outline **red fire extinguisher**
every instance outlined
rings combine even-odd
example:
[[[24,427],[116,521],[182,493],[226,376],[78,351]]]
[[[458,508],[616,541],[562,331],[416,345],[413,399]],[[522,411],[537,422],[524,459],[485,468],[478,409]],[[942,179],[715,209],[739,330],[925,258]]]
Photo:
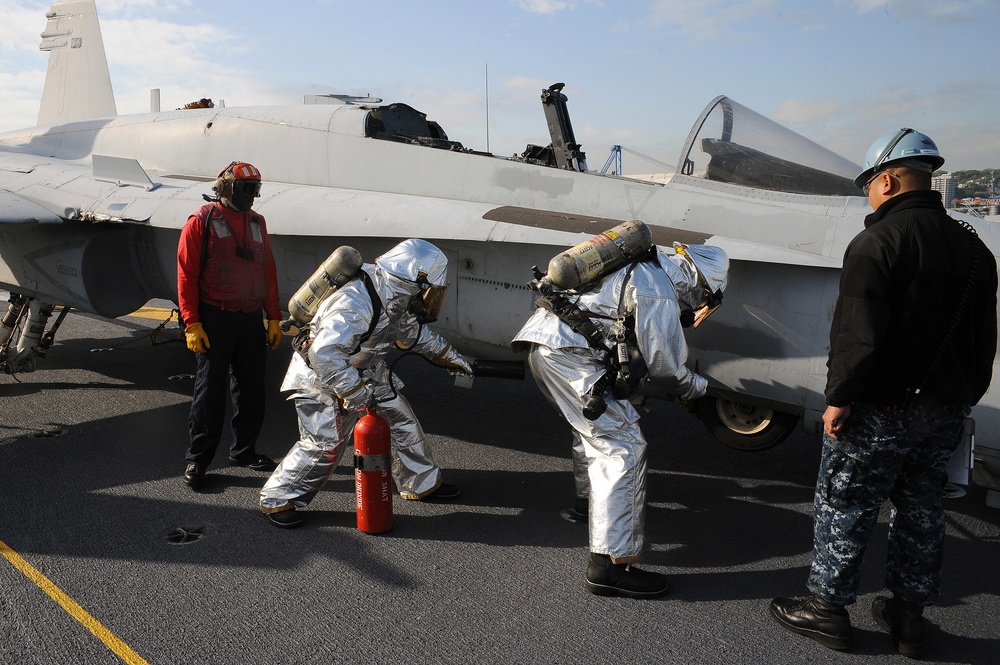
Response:
[[[365,415],[360,418],[354,428],[354,460],[355,472],[357,528],[363,532],[371,534],[383,533],[392,527],[392,485],[391,474],[390,429],[386,420],[377,415],[373,407],[369,407]]]

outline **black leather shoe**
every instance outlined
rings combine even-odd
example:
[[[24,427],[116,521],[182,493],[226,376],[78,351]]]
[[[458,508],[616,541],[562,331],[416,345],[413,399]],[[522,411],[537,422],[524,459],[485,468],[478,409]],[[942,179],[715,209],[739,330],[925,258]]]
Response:
[[[284,510],[279,512],[265,513],[270,523],[278,527],[287,529],[296,528],[302,525],[303,519],[301,515],[293,508],[288,510]]]
[[[895,597],[878,596],[872,603],[872,614],[875,621],[882,629],[888,632],[898,653],[910,658],[922,658],[926,652],[923,607],[907,603]]]
[[[585,498],[577,498],[573,507],[564,509],[560,512],[560,516],[567,521],[575,523],[588,523],[589,515],[589,499]]]
[[[639,599],[656,597],[665,594],[669,588],[665,575],[637,569],[629,564],[614,564],[608,555],[591,553],[587,573],[585,587],[591,593],[604,596],[619,596]]]
[[[246,467],[256,471],[273,471],[277,465],[274,460],[266,456],[255,453],[253,453],[239,457],[229,457],[229,461],[233,466]]]
[[[845,608],[828,602],[815,595],[804,598],[791,598],[777,597],[770,602],[770,615],[788,631],[808,637],[829,648],[842,651],[852,648],[852,633],[849,614]]]
[[[420,500],[424,501],[428,500],[433,501],[448,501],[456,499],[460,496],[460,491],[456,486],[446,483],[442,483],[432,492],[420,498]]]
[[[194,463],[188,463],[185,470],[184,476],[184,480],[187,485],[193,489],[198,487],[202,484],[205,475],[206,465]]]

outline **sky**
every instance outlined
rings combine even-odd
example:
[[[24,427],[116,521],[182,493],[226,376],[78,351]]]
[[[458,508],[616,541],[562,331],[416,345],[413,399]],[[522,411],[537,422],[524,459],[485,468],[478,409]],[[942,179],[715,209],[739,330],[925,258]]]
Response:
[[[97,4],[119,115],[150,111],[150,90],[158,87],[164,111],[207,96],[228,106],[301,104],[305,94],[369,95],[415,107],[467,147],[505,156],[522,153],[527,144],[547,145],[549,137],[540,99],[542,89],[562,81],[572,123],[591,170],[601,170],[615,145],[621,145],[624,174],[673,171],[692,124],[711,99],[723,94],[859,164],[877,137],[905,125],[934,138],[950,171],[1000,167],[1000,153],[999,0],[384,0],[376,3],[359,0],[97,0]],[[35,126],[48,58],[38,47],[50,1],[0,0],[0,132]]]

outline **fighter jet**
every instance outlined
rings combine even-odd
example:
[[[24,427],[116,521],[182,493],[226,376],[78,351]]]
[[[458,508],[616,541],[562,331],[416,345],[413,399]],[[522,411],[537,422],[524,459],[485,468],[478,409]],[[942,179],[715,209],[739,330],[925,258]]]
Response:
[[[844,248],[862,228],[869,205],[851,181],[862,168],[726,97],[714,98],[698,117],[683,147],[675,174],[650,180],[590,171],[571,127],[563,84],[552,85],[540,94],[551,142],[505,158],[466,148],[424,113],[404,104],[334,95],[309,98],[300,106],[200,108],[117,116],[94,0],[54,2],[40,45],[51,57],[37,127],[0,134],[0,287],[15,295],[0,329],[6,371],[30,371],[59,321],[45,330],[55,306],[118,318],[155,298],[176,300],[176,248],[181,226],[202,202],[218,172],[233,160],[249,161],[261,170],[265,182],[255,208],[267,218],[284,300],[291,296],[334,249],[347,243],[370,261],[404,237],[422,237],[441,247],[449,256],[450,288],[437,328],[465,352],[478,358],[511,359],[510,340],[532,311],[537,294],[528,287],[534,265],[544,268],[553,256],[627,220],[642,220],[652,231],[654,243],[669,248],[673,242],[714,244],[728,251],[733,265],[723,307],[689,335],[690,364],[711,381],[710,394],[692,407],[718,439],[736,448],[756,451],[779,443],[797,426],[820,432],[828,336]],[[1000,386],[975,409],[981,452],[1000,451]],[[967,217],[995,253],[1000,246],[997,226]]]

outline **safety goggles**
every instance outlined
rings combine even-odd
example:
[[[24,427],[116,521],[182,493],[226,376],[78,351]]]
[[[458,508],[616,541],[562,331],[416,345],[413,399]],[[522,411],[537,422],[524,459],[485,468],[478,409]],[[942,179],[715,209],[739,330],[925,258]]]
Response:
[[[863,192],[866,197],[869,195],[869,190],[873,182],[879,177],[883,174],[885,174],[895,178],[898,180],[900,177],[890,171],[886,170],[884,171],[880,171],[872,175],[870,179],[864,184],[862,188]]]
[[[243,180],[234,180],[232,184],[233,188],[233,193],[251,198],[257,198],[260,194],[261,186],[261,182],[256,180],[245,179]]]

